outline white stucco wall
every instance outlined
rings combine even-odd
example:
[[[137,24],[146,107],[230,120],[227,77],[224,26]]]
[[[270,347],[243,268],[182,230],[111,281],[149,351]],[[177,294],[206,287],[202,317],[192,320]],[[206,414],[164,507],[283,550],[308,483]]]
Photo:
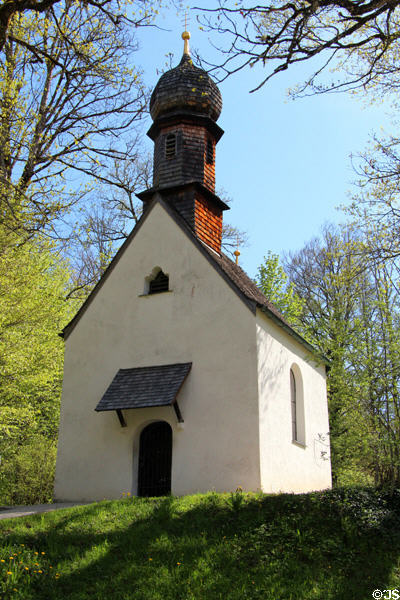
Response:
[[[238,486],[255,490],[260,488],[260,467],[257,386],[257,350],[255,317],[163,208],[157,203],[66,340],[64,377],[55,491],[56,498],[66,500],[94,500],[119,497],[123,491],[135,493],[137,489],[137,459],[139,435],[144,426],[153,420],[165,419],[173,428],[172,493],[177,495],[214,489],[218,491],[234,490]],[[171,407],[123,411],[128,427],[122,429],[115,412],[96,413],[94,409],[119,369],[193,361],[192,369],[178,397],[185,424],[182,430],[178,428],[175,413]],[[160,266],[170,279],[170,292],[142,297],[146,278],[155,266]]]
[[[257,335],[259,386],[261,488],[265,493],[290,492],[303,492],[331,487],[331,477],[329,443],[329,431],[325,367],[315,364],[310,353],[299,343],[260,311],[258,309],[256,318],[257,324]],[[296,377],[298,402],[303,398],[304,414],[304,445],[292,442],[292,426],[290,384],[290,370],[293,366]]]

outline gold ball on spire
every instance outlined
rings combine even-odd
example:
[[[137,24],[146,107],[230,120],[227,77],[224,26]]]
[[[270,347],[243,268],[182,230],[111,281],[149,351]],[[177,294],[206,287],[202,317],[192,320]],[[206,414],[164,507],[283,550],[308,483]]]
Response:
[[[188,31],[184,31],[181,36],[183,40],[189,40],[190,38],[190,33]]]

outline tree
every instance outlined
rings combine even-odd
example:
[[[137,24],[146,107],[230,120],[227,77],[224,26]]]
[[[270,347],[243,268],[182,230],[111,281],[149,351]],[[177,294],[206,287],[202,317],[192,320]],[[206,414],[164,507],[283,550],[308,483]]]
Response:
[[[41,49],[38,49],[24,40],[15,36],[10,30],[13,19],[28,12],[36,14],[54,12],[64,3],[60,0],[9,0],[0,4],[0,52],[4,47],[9,39],[27,48],[35,55],[41,54],[46,56]],[[137,27],[141,24],[147,24],[149,16],[149,4],[144,0],[140,3],[142,8],[136,18],[128,19],[125,9],[125,4],[114,0],[82,0],[81,5],[86,8],[91,7],[99,11],[116,27],[123,21]],[[135,17],[135,11],[132,16]]]
[[[301,322],[299,318],[303,310],[303,302],[295,291],[293,283],[289,282],[289,279],[284,269],[280,264],[278,255],[268,251],[267,256],[264,257],[264,262],[259,266],[256,278],[256,283],[268,300],[270,300],[288,321],[295,326],[301,327]]]
[[[57,436],[63,360],[63,344],[58,334],[77,308],[75,304],[64,300],[70,274],[46,241],[29,241],[22,245],[13,244],[3,247],[0,253],[0,473],[0,493],[6,494],[0,502],[8,501],[9,481],[6,476],[12,469],[13,461],[23,446],[31,443],[32,437],[36,436],[35,447],[54,444]]]
[[[372,265],[363,252],[364,239],[361,234],[348,227],[340,229],[329,226],[324,229],[321,238],[312,240],[299,252],[293,253],[286,258],[285,267],[296,292],[303,301],[303,312],[299,317],[313,344],[331,360],[328,376],[328,387],[333,475],[335,483],[358,483],[372,481],[379,485],[397,485],[400,480],[400,407],[399,398],[400,306],[396,288],[393,284],[395,278],[388,264]]]
[[[39,14],[14,16],[9,25],[9,34],[0,62],[0,207],[1,222],[10,230],[29,237],[39,230],[55,235],[56,221],[65,216],[69,209],[87,195],[96,181],[118,186],[118,182],[107,178],[107,173],[116,161],[123,163],[131,159],[136,150],[135,125],[144,114],[147,98],[140,71],[131,65],[132,54],[136,47],[134,38],[123,20],[114,23],[105,17],[102,7],[65,2]],[[56,235],[67,236],[65,221]],[[71,179],[72,172],[80,178]]]
[[[394,266],[398,264],[392,261],[400,256],[400,244],[398,232],[400,225],[400,207],[399,203],[400,169],[399,138],[392,136],[385,139],[374,138],[373,143],[366,152],[354,159],[354,167],[359,176],[358,189],[353,195],[352,201],[349,206],[344,207],[345,212],[350,216],[357,227],[361,230],[366,241],[364,250],[372,264],[377,264],[388,261]]]
[[[153,167],[151,158],[143,154],[121,164],[116,162],[112,171],[106,176],[119,185],[104,186],[98,191],[96,201],[82,211],[81,225],[76,230],[66,246],[65,251],[68,256],[74,272],[73,281],[68,296],[84,299],[100,278],[120,246],[126,239],[142,215],[142,202],[136,199],[136,193],[152,187],[152,173]],[[247,234],[239,229],[224,222],[222,230],[222,249],[229,254],[233,255],[238,246],[244,247],[248,242]],[[223,189],[219,191],[220,197],[227,203],[232,202]]]
[[[398,85],[398,75],[399,1],[381,0],[347,0],[299,1],[291,2],[272,0],[262,5],[246,5],[243,1],[227,3],[220,0],[218,7],[212,9],[195,7],[203,12],[199,18],[203,28],[216,32],[228,40],[224,47],[219,39],[216,44],[223,54],[223,60],[213,67],[218,69],[222,79],[244,68],[259,64],[267,68],[267,74],[252,91],[258,89],[274,76],[297,63],[319,58],[314,64],[314,72],[297,91],[304,92],[308,87],[314,92],[320,92],[377,85],[384,91]],[[343,71],[345,78],[337,82],[319,83],[319,77],[328,67]]]

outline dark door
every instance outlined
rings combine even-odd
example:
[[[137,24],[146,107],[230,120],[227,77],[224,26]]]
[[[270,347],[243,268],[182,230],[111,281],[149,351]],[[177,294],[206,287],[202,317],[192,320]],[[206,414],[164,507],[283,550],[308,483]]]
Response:
[[[140,436],[139,457],[138,482],[138,496],[162,496],[171,493],[171,473],[172,451],[172,430],[168,423],[160,421],[151,424],[144,428]]]

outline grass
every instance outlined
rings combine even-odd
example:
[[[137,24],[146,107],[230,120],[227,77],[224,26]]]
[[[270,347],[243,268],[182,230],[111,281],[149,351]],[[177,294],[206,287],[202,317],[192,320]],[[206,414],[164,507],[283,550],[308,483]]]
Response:
[[[339,489],[331,491],[299,495],[223,494],[210,493],[179,498],[171,497],[147,499],[127,498],[0,522],[0,579],[0,600],[15,598],[31,600],[181,600],[247,599],[280,600],[370,600],[374,589],[400,589],[400,491],[390,496],[368,489]]]

